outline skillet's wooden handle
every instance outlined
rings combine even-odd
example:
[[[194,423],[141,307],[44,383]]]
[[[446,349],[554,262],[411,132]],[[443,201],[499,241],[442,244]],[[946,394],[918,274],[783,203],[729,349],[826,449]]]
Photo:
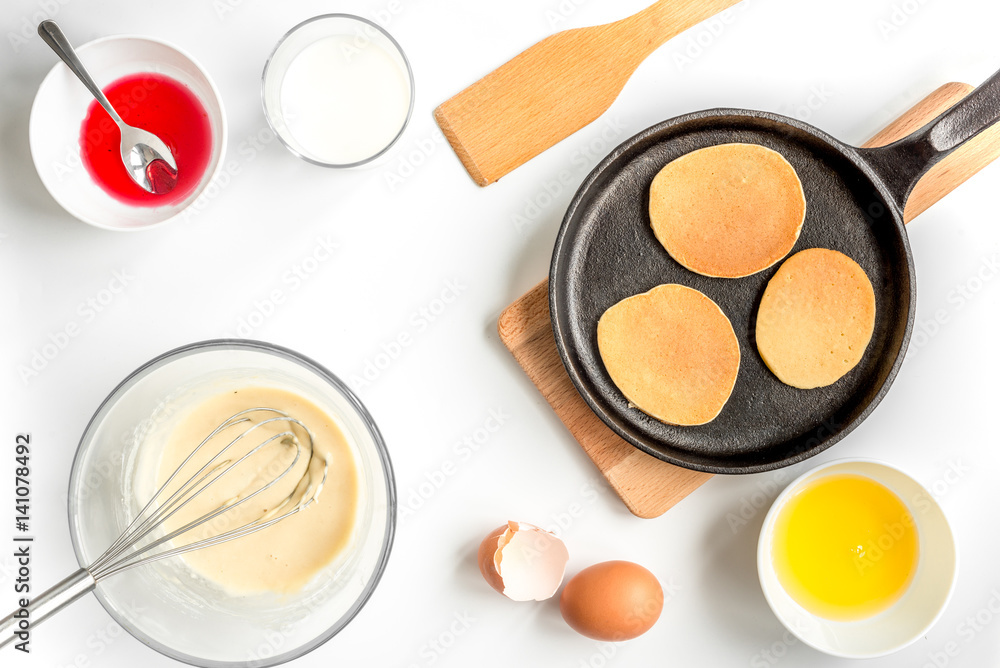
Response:
[[[903,219],[908,223],[994,160],[1000,156],[1000,122],[977,136],[933,167],[920,179],[908,198]],[[972,85],[954,82],[943,85],[919,102],[903,116],[892,122],[862,146],[868,148],[882,146],[901,139],[925,126],[929,120],[935,118],[965,97],[974,89]]]

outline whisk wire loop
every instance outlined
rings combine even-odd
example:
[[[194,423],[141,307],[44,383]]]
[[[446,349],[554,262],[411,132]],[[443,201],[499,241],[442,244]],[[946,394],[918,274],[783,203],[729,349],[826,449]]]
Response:
[[[130,568],[222,543],[260,531],[308,507],[317,497],[327,478],[329,462],[324,460],[322,477],[317,485],[311,478],[312,461],[315,456],[312,431],[299,420],[278,409],[259,407],[237,412],[217,427],[192,451],[157,490],[120,536],[88,569],[97,581]],[[295,456],[281,473],[250,493],[223,503],[207,513],[143,545],[142,541],[217,481],[249,458],[277,440],[296,446]],[[226,513],[273,487],[296,467],[304,452],[308,454],[305,473],[290,493],[270,511],[234,529],[157,553],[151,553],[157,548]],[[248,422],[252,424],[217,452],[165,500],[158,502],[184,468],[214,438],[231,427]],[[235,461],[229,459],[219,460],[239,442],[263,426],[280,421],[300,427],[309,443],[305,447],[291,428],[272,435],[253,447]],[[254,413],[272,413],[277,416],[255,422],[248,416]]]

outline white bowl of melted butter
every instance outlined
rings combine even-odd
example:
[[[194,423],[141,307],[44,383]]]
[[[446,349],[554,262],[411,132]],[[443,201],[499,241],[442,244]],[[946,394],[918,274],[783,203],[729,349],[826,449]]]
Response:
[[[947,517],[928,489],[900,469],[876,460],[858,458],[829,461],[797,477],[777,498],[765,518],[758,543],[757,566],[762,592],[773,612],[792,634],[814,649],[833,656],[856,659],[871,659],[897,652],[923,638],[943,614],[955,588],[958,570],[958,549]]]
[[[83,435],[72,470],[69,493],[70,526],[77,558],[84,566],[96,559],[127,526],[167,478],[210,431],[239,410],[264,406],[284,411],[309,426],[318,460],[326,463],[326,482],[311,507],[253,535],[123,572],[100,583],[95,593],[106,609],[130,634],[167,656],[199,666],[271,666],[299,657],[332,638],[356,615],[372,593],[386,565],[395,527],[395,489],[389,457],[373,419],[347,387],[321,366],[293,352],[264,343],[225,340],[200,343],[173,350],[141,367],[116,388],[97,412]],[[193,516],[238,494],[246,481],[239,476],[260,474],[252,466],[212,485],[190,510]],[[274,488],[238,511],[255,517],[288,493],[283,487],[301,479],[306,469],[293,468]],[[234,514],[204,529],[208,533],[240,525],[246,517]],[[185,520],[179,515],[167,522],[167,532]],[[309,466],[306,457],[295,466]]]

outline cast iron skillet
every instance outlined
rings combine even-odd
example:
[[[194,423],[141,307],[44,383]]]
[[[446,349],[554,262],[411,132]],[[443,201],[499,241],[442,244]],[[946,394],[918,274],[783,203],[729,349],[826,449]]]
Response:
[[[687,468],[714,473],[754,473],[783,467],[813,456],[840,440],[869,415],[888,389],[902,362],[913,325],[914,267],[901,211],[914,184],[928,168],[1000,118],[1000,71],[953,108],[907,138],[882,148],[862,149],[849,146],[807,124],[772,113],[734,109],[709,110],[673,118],[636,135],[614,150],[585,180],[570,205],[556,240],[550,272],[549,297],[554,338],[570,378],[595,413],[625,440],[656,458]],[[676,263],[653,236],[648,215],[648,191],[653,178],[666,163],[694,149],[731,142],[757,143],[780,152],[794,167],[804,187],[808,207],[802,233],[792,252],[814,247],[840,250],[863,266],[875,290],[877,311],[873,337],[860,363],[840,381],[826,388],[802,391],[783,384],[762,364],[754,337],[756,312],[764,287],[780,265],[742,279],[716,279],[695,274]],[[741,364],[734,392],[718,417],[707,425],[683,428],[664,424],[629,406],[608,375],[597,350],[596,329],[599,318],[614,303],[664,283],[678,283],[698,289],[719,304],[733,324],[741,349]]]

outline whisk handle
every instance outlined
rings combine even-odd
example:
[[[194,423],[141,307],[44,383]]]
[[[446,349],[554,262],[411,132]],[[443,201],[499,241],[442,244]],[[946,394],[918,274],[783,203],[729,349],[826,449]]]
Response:
[[[38,624],[94,589],[97,582],[87,569],[80,569],[43,593],[30,599],[30,603],[27,607],[27,617],[24,610],[20,608],[0,621],[0,648],[14,640],[23,641],[29,637],[24,628],[33,628]]]

